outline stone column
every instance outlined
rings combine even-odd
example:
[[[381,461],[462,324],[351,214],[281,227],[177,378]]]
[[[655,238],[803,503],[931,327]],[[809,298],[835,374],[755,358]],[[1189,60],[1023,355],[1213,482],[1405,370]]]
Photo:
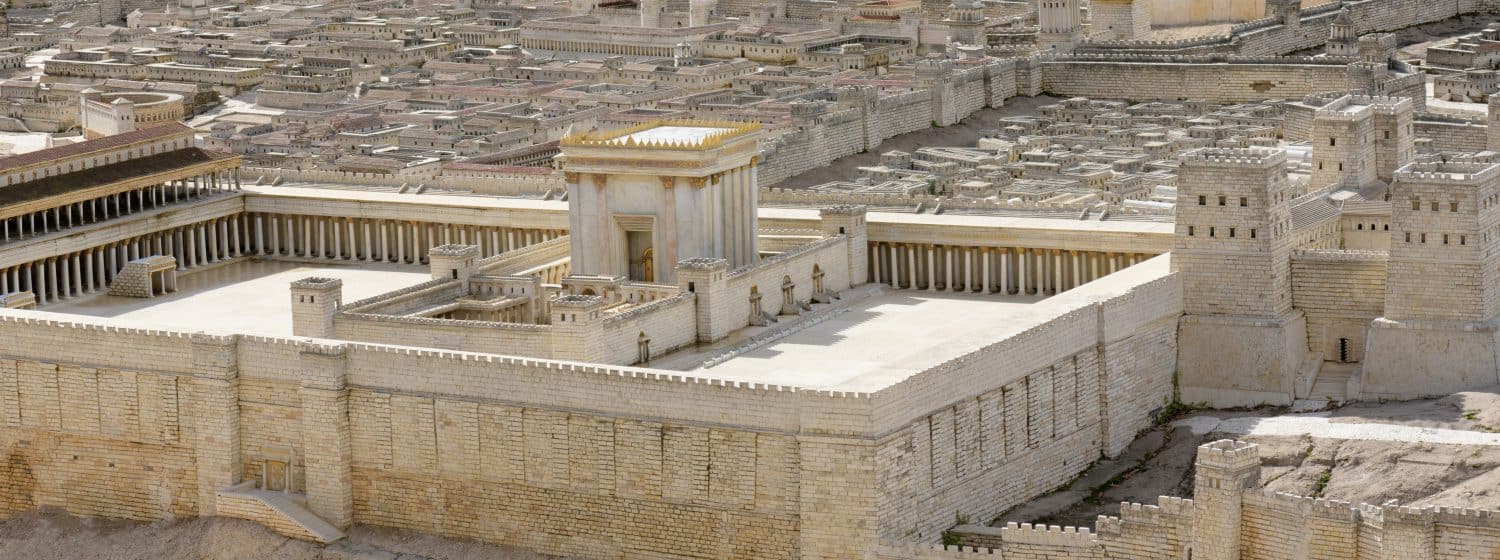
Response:
[[[893,288],[900,288],[900,282],[899,279],[900,275],[898,253],[899,249],[893,244],[889,244],[890,264],[890,283]]]
[[[189,397],[196,420],[193,445],[196,458],[199,516],[212,516],[217,514],[216,501],[218,490],[238,483],[243,477],[240,444],[240,416],[238,404],[237,336],[223,337],[193,334],[190,342],[193,364],[192,390]]]
[[[993,293],[993,285],[991,282],[991,271],[992,267],[991,260],[991,254],[992,250],[988,248],[981,249],[982,271],[981,277],[982,287],[982,293],[988,294]]]
[[[305,484],[308,508],[317,516],[341,529],[351,526],[353,512],[351,467],[352,459],[348,413],[348,389],[346,383],[346,347],[305,342],[299,347],[299,366],[301,381],[299,392],[301,406]]]

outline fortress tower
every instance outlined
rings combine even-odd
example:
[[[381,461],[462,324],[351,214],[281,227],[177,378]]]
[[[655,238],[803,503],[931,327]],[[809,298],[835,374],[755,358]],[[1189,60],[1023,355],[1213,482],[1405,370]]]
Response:
[[[1195,467],[1191,558],[1207,560],[1240,560],[1243,490],[1259,485],[1260,462],[1257,445],[1251,443],[1234,441],[1225,439],[1213,442],[1199,447]]]
[[[1289,259],[1292,248],[1290,202],[1292,195],[1287,178],[1285,151],[1265,148],[1236,149],[1202,148],[1182,156],[1172,266],[1183,278],[1184,315],[1179,328],[1179,364],[1181,396],[1185,402],[1206,401],[1218,406],[1256,405],[1262,403],[1287,404],[1291,402],[1293,377],[1306,352],[1304,317],[1292,308]]]
[[[1037,18],[1039,27],[1038,48],[1069,52],[1080,39],[1081,10],[1079,0],[1040,0],[1037,4]]]
[[[757,261],[756,235],[757,179],[759,124],[687,120],[651,123],[603,132],[572,135],[562,139],[559,161],[565,174],[570,204],[572,274],[590,276],[626,276],[639,282],[676,283],[675,263],[688,258],[723,258],[732,269]]]
[[[333,317],[340,305],[342,290],[342,280],[335,278],[310,277],[291,283],[291,297],[293,321],[293,335],[298,336],[328,338],[333,336]]]
[[[1500,235],[1494,234],[1500,226],[1500,164],[1489,162],[1430,162],[1409,164],[1396,172],[1392,192],[1391,244],[1386,283],[1385,315],[1373,322],[1367,340],[1363,390],[1363,398],[1391,397],[1404,398],[1438,395],[1494,383],[1497,375],[1495,318],[1500,317]]]
[[[1360,52],[1359,38],[1356,34],[1352,18],[1347,7],[1341,9],[1335,18],[1330,24],[1329,38],[1325,46],[1325,53],[1331,56],[1358,56]]]
[[[1413,110],[1411,100],[1404,98],[1348,95],[1336,99],[1314,113],[1311,137],[1313,162],[1310,188],[1316,189],[1335,184],[1345,188],[1356,188],[1370,185],[1378,181],[1388,183],[1393,180],[1395,170],[1411,161],[1415,154],[1415,144],[1412,132]]]
[[[985,34],[985,19],[982,8],[976,0],[958,0],[949,6],[947,17],[944,22],[949,28],[948,42],[968,45],[987,45]]]
[[[1091,24],[1091,36],[1113,40],[1130,40],[1147,38],[1151,32],[1151,22],[1150,3],[1146,0],[1094,0],[1090,9]]]

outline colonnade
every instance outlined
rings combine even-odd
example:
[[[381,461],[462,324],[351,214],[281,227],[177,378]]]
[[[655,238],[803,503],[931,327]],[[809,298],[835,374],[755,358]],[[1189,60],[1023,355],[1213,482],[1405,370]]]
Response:
[[[238,179],[228,175],[209,173],[134,189],[122,191],[84,201],[61,205],[0,220],[0,242],[24,239],[158,208],[183,201],[200,199],[222,192],[239,190]]]
[[[896,288],[1010,294],[1057,294],[1152,257],[1148,254],[1025,248],[976,247],[884,242],[871,242],[868,260],[871,282],[887,284]]]
[[[522,45],[526,48],[570,52],[586,52],[633,56],[669,57],[673,55],[673,46],[650,46],[623,44],[605,41],[601,42],[591,41],[571,41],[528,38],[522,40]]]
[[[155,255],[171,255],[177,259],[178,270],[189,270],[245,255],[244,239],[241,235],[241,216],[229,216],[164,230],[91,248],[0,269],[0,293],[31,291],[40,305],[106,290],[126,264],[132,260]]]
[[[566,235],[566,230],[542,230],[398,220],[253,213],[246,218],[247,233],[259,255],[275,255],[377,262],[426,263],[429,248],[450,243],[476,245],[480,247],[482,257],[492,256]]]
[[[26,263],[0,267],[0,294],[23,291],[34,292],[38,306],[106,290],[128,261],[155,255],[175,256],[179,270],[189,270],[243,256],[282,256],[375,262],[425,263],[429,247],[451,243],[480,245],[486,257],[566,235],[564,230],[524,229],[387,220],[254,213],[234,215],[173,228]]]

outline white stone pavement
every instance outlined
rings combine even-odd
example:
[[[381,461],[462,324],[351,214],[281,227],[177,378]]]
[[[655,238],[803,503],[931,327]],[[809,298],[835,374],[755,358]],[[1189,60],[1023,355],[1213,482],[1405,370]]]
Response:
[[[1500,446],[1500,433],[1418,427],[1383,423],[1354,423],[1331,418],[1328,412],[1270,417],[1249,417],[1222,419],[1209,416],[1197,416],[1183,419],[1173,423],[1174,427],[1188,427],[1197,435],[1215,432],[1233,435],[1272,436],[1307,436],[1334,439],[1409,442],[1441,444]]]

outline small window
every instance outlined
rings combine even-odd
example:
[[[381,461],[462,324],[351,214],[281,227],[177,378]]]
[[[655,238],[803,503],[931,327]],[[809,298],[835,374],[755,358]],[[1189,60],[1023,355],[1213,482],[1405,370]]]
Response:
[[[1209,230],[1209,234],[1210,238],[1215,237],[1216,232],[1216,228],[1212,226],[1211,226]]]
[[[1459,211],[1459,203],[1457,202],[1451,202],[1450,205],[1450,212],[1451,212],[1455,213]]]
[[[1236,236],[1236,228],[1231,227],[1230,229],[1229,227],[1229,237],[1231,238],[1235,238]]]
[[[1204,195],[1199,195],[1198,198],[1198,203],[1201,207],[1206,205],[1206,196]]]
[[[1389,224],[1386,224],[1382,226],[1383,231],[1389,231]]]
[[[1187,235],[1190,236],[1194,236],[1195,234],[1195,227],[1191,225],[1187,227]]]
[[[1417,211],[1420,210],[1420,200],[1417,198],[1411,198],[1411,206],[1413,211]]]
[[[1460,245],[1466,245],[1466,235],[1461,235],[1460,238]]]
[[[1420,243],[1425,244],[1426,242],[1426,234],[1421,232],[1420,236],[1420,240],[1419,238]]]
[[[1388,131],[1384,131],[1384,139],[1390,139],[1391,135],[1390,136],[1390,131],[1386,130]]]
[[[1439,203],[1436,201],[1432,201],[1430,204],[1430,210],[1436,213],[1439,209]]]
[[[315,303],[315,296],[308,296],[308,303]]]
[[[1358,224],[1357,226],[1357,230],[1363,230],[1363,224]]]
[[[1336,146],[1336,138],[1330,138],[1329,141],[1329,146]]]
[[[1442,243],[1445,245],[1449,244],[1449,235],[1447,234],[1443,234],[1442,239]]]
[[[1405,236],[1405,242],[1407,243],[1411,243],[1411,233],[1406,231]]]
[[[1248,203],[1247,197],[1240,197],[1239,200],[1239,206],[1242,207],[1247,207],[1247,201]]]
[[[1341,173],[1344,169],[1344,167],[1343,163],[1339,163],[1338,165],[1338,169]]]
[[[1218,198],[1218,205],[1221,206],[1226,206],[1226,197],[1222,195],[1221,194]]]

